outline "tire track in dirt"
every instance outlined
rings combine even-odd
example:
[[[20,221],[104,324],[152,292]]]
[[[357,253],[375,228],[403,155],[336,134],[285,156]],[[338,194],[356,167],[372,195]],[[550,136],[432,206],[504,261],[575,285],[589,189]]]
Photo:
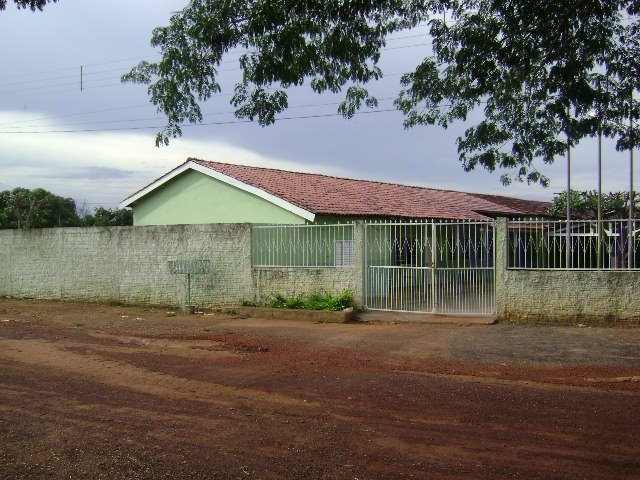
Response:
[[[85,355],[67,350],[65,347],[75,347],[64,343],[53,345],[49,342],[31,339],[21,340],[0,340],[0,357],[11,361],[51,368],[85,376],[90,379],[105,384],[128,389],[141,393],[179,400],[196,401],[224,407],[231,407],[248,402],[261,401],[270,404],[308,408],[317,406],[310,402],[278,393],[272,393],[246,388],[228,386],[211,382],[187,379],[134,366],[130,364],[106,359],[93,354]]]
[[[623,390],[619,388],[622,384],[626,383],[634,385],[638,384],[640,389],[640,377],[635,376],[627,377],[613,377],[587,378],[583,380],[583,384],[569,382],[577,382],[576,379],[558,377],[545,379],[545,381],[537,381],[532,379],[506,378],[500,378],[484,375],[452,374],[428,372],[416,370],[401,370],[395,369],[394,372],[406,375],[414,375],[438,379],[453,380],[457,382],[485,384],[490,385],[511,386],[515,386],[533,389],[564,391],[591,392],[614,392],[618,394],[630,396],[639,396],[639,391],[633,391]]]

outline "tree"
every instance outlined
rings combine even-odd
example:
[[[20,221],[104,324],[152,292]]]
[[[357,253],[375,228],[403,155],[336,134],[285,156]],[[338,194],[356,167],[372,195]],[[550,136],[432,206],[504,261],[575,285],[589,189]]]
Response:
[[[74,199],[61,197],[41,188],[30,190],[23,188],[16,188],[12,190],[0,191],[0,229],[21,229],[59,227],[126,226],[133,225],[133,210],[121,209],[107,209],[100,206],[91,214],[85,205],[78,208]]]
[[[596,219],[598,210],[598,195],[597,191],[584,191],[570,190],[570,201],[571,211],[577,218],[588,219]],[[602,194],[602,217],[605,219],[623,219],[627,218],[629,209],[629,192],[611,192]],[[549,213],[554,216],[563,216],[566,211],[567,204],[566,201],[567,198],[566,191],[555,195]],[[640,210],[640,196],[635,194],[634,212],[636,212],[636,218]]]
[[[23,9],[29,8],[33,11],[38,10],[42,11],[44,7],[47,3],[55,3],[59,0],[13,0],[19,8],[25,8]],[[7,0],[0,0],[0,10],[4,10],[7,4]]]
[[[96,226],[129,226],[133,225],[133,211],[126,209],[106,209],[102,207],[96,209],[95,214],[88,214],[82,218],[82,225],[87,227]]]
[[[557,0],[212,0],[192,0],[187,7],[171,16],[169,26],[154,29],[151,42],[163,52],[158,63],[140,62],[122,80],[149,85],[150,100],[167,116],[167,126],[157,135],[156,144],[167,144],[171,138],[181,135],[181,124],[202,122],[200,104],[221,90],[217,75],[225,54],[235,48],[245,49],[238,62],[244,77],[237,83],[231,101],[239,118],[255,119],[263,126],[274,123],[277,114],[288,108],[287,88],[308,83],[315,93],[347,91],[338,110],[348,119],[364,106],[373,108],[379,103],[363,86],[384,76],[378,64],[388,34],[427,24],[433,50],[411,71],[404,74],[395,104],[405,115],[404,126],[437,125],[445,128],[457,121],[465,121],[472,112],[481,110],[485,118],[467,129],[457,141],[459,158],[467,172],[480,165],[489,170],[504,169],[503,182],[515,180],[548,184],[548,179],[538,171],[538,165],[551,162],[585,137],[594,136],[600,128],[605,136],[617,139],[617,149],[627,149],[640,143],[638,128],[628,129],[628,117],[640,117],[640,102],[630,102],[631,92],[640,86],[640,0],[579,0],[572,2]],[[600,114],[597,119],[590,113],[596,109]]]
[[[60,197],[41,188],[30,190],[23,188],[14,189],[0,192],[0,229],[8,229],[15,228],[22,229],[55,227],[78,226],[80,222],[76,212],[76,205],[73,199]]]

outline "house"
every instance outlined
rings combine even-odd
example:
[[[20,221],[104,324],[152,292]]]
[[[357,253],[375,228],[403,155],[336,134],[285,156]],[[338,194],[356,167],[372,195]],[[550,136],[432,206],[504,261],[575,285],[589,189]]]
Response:
[[[484,221],[500,216],[509,217],[533,217],[548,216],[548,203],[503,196],[471,193],[364,180],[350,179],[324,175],[206,161],[190,157],[186,162],[167,173],[124,200],[120,206],[133,208],[134,226],[209,223],[301,224],[350,221],[360,219],[418,219]]]
[[[253,283],[269,285],[256,294],[256,298],[277,291],[300,291],[305,288],[331,291],[356,290],[363,305],[373,309],[451,313],[491,313],[495,311],[495,286],[496,217],[527,218],[548,216],[549,204],[508,197],[429,188],[205,161],[191,158],[186,162],[157,179],[125,200],[121,206],[133,208],[134,226],[188,224],[249,223],[250,260]],[[303,281],[300,272],[311,272]]]

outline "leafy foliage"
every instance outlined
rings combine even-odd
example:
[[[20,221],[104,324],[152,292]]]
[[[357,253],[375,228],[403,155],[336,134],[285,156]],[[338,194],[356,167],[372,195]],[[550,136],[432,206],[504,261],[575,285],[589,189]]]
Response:
[[[577,217],[587,219],[593,219],[597,218],[598,206],[598,195],[597,191],[581,191],[571,190],[569,196],[570,200],[571,212]],[[627,218],[629,205],[629,192],[611,192],[602,196],[602,217],[605,219],[616,219]],[[561,216],[565,214],[567,206],[567,196],[565,191],[556,195],[549,210],[550,215]],[[635,194],[634,212],[637,218],[640,212],[640,196]]]
[[[305,309],[314,310],[340,311],[352,305],[353,297],[352,293],[350,291],[347,291],[335,296],[328,293],[317,293],[309,295],[305,305]]]
[[[313,310],[340,311],[352,305],[353,295],[349,290],[337,295],[332,295],[326,292],[310,294],[308,297],[298,294],[288,298],[281,294],[273,294],[267,304],[270,308],[279,308],[300,309]]]
[[[74,199],[61,197],[41,188],[30,190],[23,188],[16,188],[12,190],[0,191],[0,229],[17,229],[90,226],[125,226],[133,224],[133,212],[125,209],[107,209],[100,207],[93,213],[80,217]]]
[[[284,295],[277,293],[273,294],[272,294],[267,303],[268,306],[272,308],[286,308],[287,299]]]
[[[231,101],[239,118],[256,119],[262,126],[271,124],[288,106],[287,88],[308,83],[315,93],[346,91],[339,111],[347,118],[364,106],[375,107],[378,101],[363,86],[384,76],[378,64],[388,34],[427,24],[433,50],[405,76],[395,106],[405,114],[405,126],[436,125],[446,128],[480,110],[485,119],[467,129],[457,141],[459,157],[466,171],[481,166],[489,170],[503,169],[502,181],[549,182],[538,170],[539,161],[550,163],[568,148],[601,129],[605,136],[617,139],[617,148],[626,149],[640,142],[640,131],[627,128],[629,116],[640,117],[640,103],[630,101],[631,91],[640,87],[640,29],[638,0],[580,0],[573,2],[546,0],[357,0],[283,0],[192,0],[187,7],[171,16],[169,25],[155,29],[151,42],[163,52],[158,63],[140,62],[122,80],[148,84],[151,100],[167,117],[167,126],[157,135],[156,144],[166,144],[181,133],[181,123],[202,121],[200,104],[221,90],[218,78],[224,55],[234,48],[245,50],[238,60],[243,73]],[[590,114],[597,109],[598,119]]]
[[[22,229],[73,226],[78,226],[79,220],[76,211],[76,205],[74,200],[70,198],[64,198],[53,194],[41,188],[30,190],[23,188],[14,189],[0,192],[0,229],[17,228]]]
[[[107,209],[100,207],[92,214],[88,214],[81,219],[82,226],[129,226],[133,225],[133,211],[125,209]]]
[[[23,9],[29,8],[33,11],[37,10],[42,11],[44,7],[47,3],[55,3],[59,0],[14,0],[14,1],[18,8],[25,8]],[[7,4],[7,0],[0,0],[0,10],[4,10]]]

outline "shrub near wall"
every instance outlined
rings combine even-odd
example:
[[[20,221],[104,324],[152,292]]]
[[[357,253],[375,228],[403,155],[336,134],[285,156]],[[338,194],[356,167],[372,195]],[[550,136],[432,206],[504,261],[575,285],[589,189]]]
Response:
[[[272,295],[276,293],[289,297],[299,294],[308,294],[321,291],[336,295],[348,290],[353,292],[357,291],[358,285],[357,268],[292,268],[280,267],[264,268],[252,268],[252,278],[254,295],[250,297],[254,303],[263,305],[268,303]]]

